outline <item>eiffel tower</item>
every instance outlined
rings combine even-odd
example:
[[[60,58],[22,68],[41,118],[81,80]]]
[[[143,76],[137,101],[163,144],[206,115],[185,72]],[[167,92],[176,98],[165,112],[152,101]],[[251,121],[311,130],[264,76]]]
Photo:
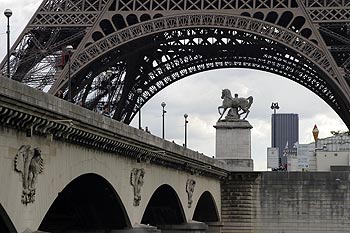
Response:
[[[192,74],[213,69],[235,67],[256,69],[277,74],[303,85],[323,99],[343,120],[350,128],[350,38],[350,1],[346,0],[44,0],[12,47],[10,54],[10,65],[5,58],[0,65],[1,73],[5,73],[9,64],[11,78],[43,91],[53,94],[63,91],[65,99],[80,103],[92,110],[102,105],[108,105],[113,113],[113,118],[128,124],[143,105],[158,92],[172,83]],[[73,47],[73,51],[67,51],[68,45]]]

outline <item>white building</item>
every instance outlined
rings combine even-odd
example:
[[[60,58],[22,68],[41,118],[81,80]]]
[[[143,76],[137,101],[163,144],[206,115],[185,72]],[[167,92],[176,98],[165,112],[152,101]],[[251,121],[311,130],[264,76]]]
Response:
[[[296,145],[292,151],[287,151],[284,155],[288,157],[288,165],[287,167],[288,171],[329,171],[344,170],[349,169],[350,165],[350,136],[346,133],[340,133],[334,136],[322,139],[318,139],[316,143],[315,142],[308,144],[302,144]],[[314,149],[316,144],[316,150]]]

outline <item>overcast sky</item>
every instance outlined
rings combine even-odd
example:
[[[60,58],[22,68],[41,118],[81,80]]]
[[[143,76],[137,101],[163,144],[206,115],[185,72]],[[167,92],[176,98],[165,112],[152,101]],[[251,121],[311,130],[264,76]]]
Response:
[[[215,131],[213,127],[219,117],[216,109],[223,102],[220,98],[222,89],[227,88],[233,93],[238,93],[240,97],[254,96],[254,102],[251,108],[251,112],[247,119],[253,127],[252,131],[252,157],[254,161],[255,170],[266,170],[266,148],[270,146],[271,128],[271,111],[270,107],[272,102],[278,102],[280,107],[278,113],[299,113],[299,143],[309,143],[313,141],[312,132],[313,127],[316,123],[320,131],[319,138],[331,136],[330,131],[335,130],[347,130],[346,126],[333,110],[321,99],[303,86],[280,76],[264,72],[245,69],[219,69],[190,76],[171,85],[163,90],[149,101],[142,109],[142,116],[143,126],[147,125],[153,134],[161,136],[162,124],[162,111],[161,102],[166,102],[166,138],[181,145],[184,143],[184,113],[188,113],[188,147],[210,156],[215,156]],[[11,20],[11,42],[15,41],[40,4],[42,0],[0,0],[0,40],[1,44],[0,53],[1,60],[6,54],[6,18],[2,12],[7,8],[12,9],[13,13]],[[137,127],[139,122],[136,116],[131,125]]]

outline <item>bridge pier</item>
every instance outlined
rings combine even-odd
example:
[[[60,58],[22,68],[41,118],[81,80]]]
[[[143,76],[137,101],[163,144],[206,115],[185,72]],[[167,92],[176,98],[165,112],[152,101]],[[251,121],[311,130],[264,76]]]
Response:
[[[213,227],[210,231],[208,225],[204,223],[195,221],[178,225],[163,225],[158,228],[154,226],[151,226],[142,224],[135,226],[131,229],[115,230],[111,231],[111,233],[210,233],[216,233],[221,231],[213,231]]]
[[[165,225],[160,227],[161,229],[161,233],[206,233],[208,229],[208,227],[205,223],[194,221],[192,221],[190,222],[178,225]]]
[[[186,223],[179,225],[166,225],[159,227],[162,229],[158,229],[157,227],[142,224],[138,225],[133,228],[120,230],[111,230],[110,233],[217,233],[221,231],[217,231],[213,229],[215,228],[209,227],[204,223],[200,222],[189,222],[191,223]],[[41,231],[40,231],[26,231],[23,233],[45,233]],[[103,233],[106,231],[104,230],[98,231],[97,229],[97,231],[92,231],[91,233]],[[69,231],[69,233],[81,233],[83,232],[77,231]],[[220,226],[217,224],[209,224],[212,226]],[[84,233],[90,233],[85,231],[84,231]]]
[[[134,228],[128,229],[118,230],[114,230],[110,232],[112,233],[161,233],[161,230],[154,226],[147,225],[141,224],[134,226]]]
[[[221,229],[223,225],[221,222],[209,222],[211,223],[206,223],[208,227],[208,231],[207,229],[206,233],[221,233]]]

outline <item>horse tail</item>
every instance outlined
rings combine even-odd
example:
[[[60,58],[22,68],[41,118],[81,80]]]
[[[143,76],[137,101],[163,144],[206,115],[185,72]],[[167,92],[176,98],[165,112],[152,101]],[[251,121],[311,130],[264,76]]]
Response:
[[[249,109],[253,102],[253,98],[254,97],[251,96],[247,97],[248,102],[249,102],[247,106],[247,109]]]

